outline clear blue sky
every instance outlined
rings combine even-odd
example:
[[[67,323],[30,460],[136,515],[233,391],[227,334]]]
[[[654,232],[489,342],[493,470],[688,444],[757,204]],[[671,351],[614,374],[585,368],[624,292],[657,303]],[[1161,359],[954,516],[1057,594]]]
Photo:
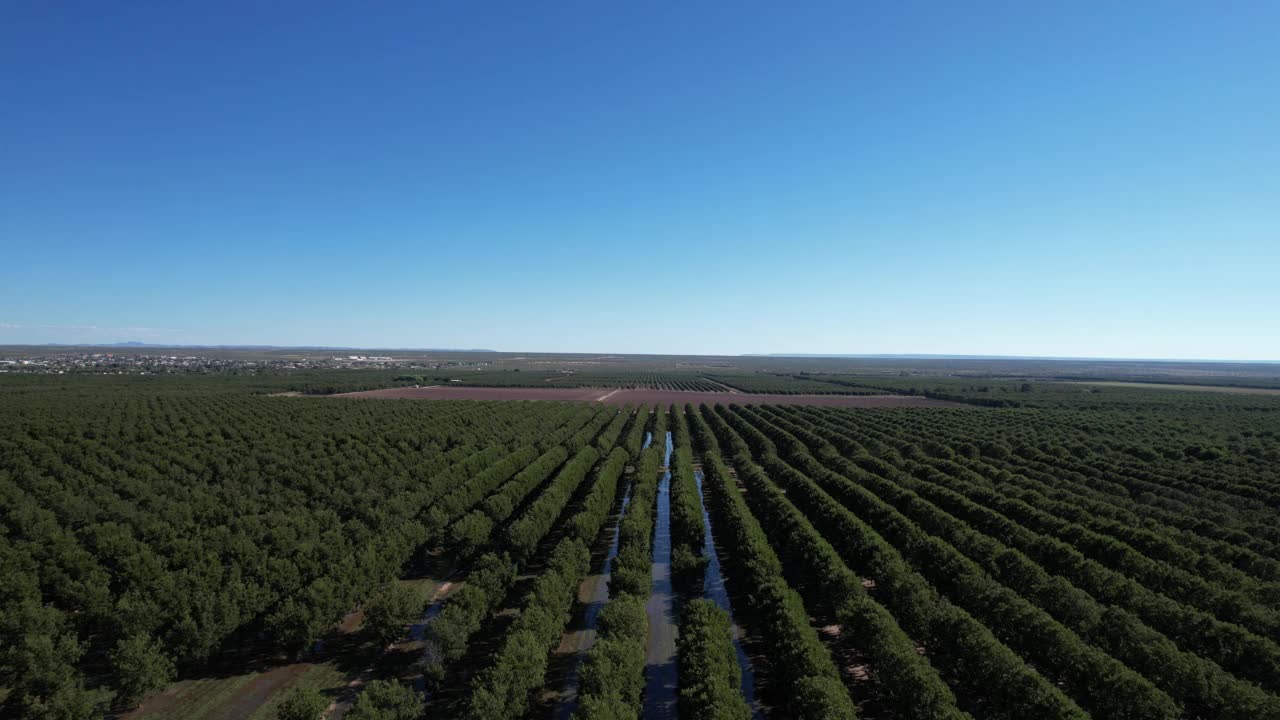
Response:
[[[323,3],[5,3],[0,25],[0,343],[118,341],[488,348],[517,351],[938,353],[1280,359],[1280,4],[1273,2],[880,3]]]

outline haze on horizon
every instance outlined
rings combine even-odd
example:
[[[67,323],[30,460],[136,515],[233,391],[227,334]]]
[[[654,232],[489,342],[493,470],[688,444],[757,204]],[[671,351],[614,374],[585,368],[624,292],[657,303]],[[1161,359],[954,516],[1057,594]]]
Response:
[[[1280,6],[1257,1],[1224,7],[1166,2],[1048,6],[914,2],[889,8],[862,3],[608,7],[584,3],[445,7],[393,2],[351,12],[299,2],[182,8],[73,3],[8,7],[0,28],[0,214],[0,344],[147,342],[153,344],[469,348],[516,351],[681,354],[806,353],[1280,360],[1280,56],[1273,48]]]

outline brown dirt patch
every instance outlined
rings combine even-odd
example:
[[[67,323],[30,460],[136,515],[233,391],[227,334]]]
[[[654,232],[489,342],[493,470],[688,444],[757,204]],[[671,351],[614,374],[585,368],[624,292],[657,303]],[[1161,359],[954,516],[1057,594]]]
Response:
[[[231,720],[248,717],[271,698],[276,693],[284,690],[312,666],[308,663],[296,663],[279,667],[257,676],[237,692],[234,699],[209,716],[213,720]]]
[[[452,386],[437,386],[418,388],[394,388],[338,394],[331,397],[366,398],[469,400],[547,400],[591,402],[608,393],[598,389],[568,388],[519,388]]]
[[[334,395],[329,397],[354,398],[451,400],[544,400],[568,402],[599,402],[619,406],[629,404],[652,405],[717,404],[780,404],[867,408],[882,407],[974,407],[969,405],[915,396],[892,395],[769,395],[722,392],[697,392],[636,389],[546,388],[503,388],[495,387],[439,386],[426,388],[391,388]]]

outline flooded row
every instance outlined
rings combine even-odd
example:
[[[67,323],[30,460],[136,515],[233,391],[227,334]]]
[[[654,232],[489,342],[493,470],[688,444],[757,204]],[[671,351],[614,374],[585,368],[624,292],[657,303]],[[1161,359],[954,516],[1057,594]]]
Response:
[[[727,613],[732,621],[733,612],[722,572],[709,515],[703,495],[703,471],[695,470],[694,475],[702,508],[702,514],[704,530],[704,555],[707,561],[703,583],[703,595]],[[753,669],[741,641],[742,630],[734,621],[731,627],[733,645],[741,673],[741,684],[744,700],[751,709],[754,719],[759,720],[763,717],[761,708],[755,697],[755,682]]]
[[[594,644],[599,614],[609,600],[609,580],[618,551],[622,520],[629,506],[632,485],[628,482],[613,529],[611,541],[601,573],[588,579],[583,584],[589,588],[582,628],[577,631],[573,649],[575,656],[554,716],[558,720],[568,720],[578,708],[579,673],[586,653]]]
[[[586,597],[579,600],[587,603],[581,627],[569,640],[574,657],[563,688],[559,691],[559,698],[553,716],[556,720],[569,720],[579,706],[579,689],[581,665],[588,651],[594,645],[599,614],[609,600],[609,580],[612,574],[612,566],[618,554],[622,523],[630,503],[634,481],[627,483],[620,505],[619,511],[614,521],[610,543],[601,573],[585,580]],[[647,431],[641,449],[649,449],[653,439],[653,434]]]
[[[671,573],[670,486],[671,481],[670,462],[673,449],[671,432],[666,432],[663,476],[658,487],[653,546],[652,583],[650,596],[646,608],[649,620],[649,631],[646,664],[646,680],[642,717],[648,720],[661,720],[675,717],[678,694],[678,679],[676,661],[674,595]]]

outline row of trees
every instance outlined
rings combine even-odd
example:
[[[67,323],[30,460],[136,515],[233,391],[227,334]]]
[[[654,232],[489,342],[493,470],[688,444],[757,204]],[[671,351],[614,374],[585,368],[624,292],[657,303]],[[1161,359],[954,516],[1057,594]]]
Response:
[[[792,395],[796,394],[815,395],[857,395],[882,394],[883,391],[849,384],[832,382],[823,376],[809,376],[802,374],[778,373],[756,373],[754,374],[718,374],[706,376],[711,380],[734,389],[747,393],[775,394]]]
[[[579,704],[574,717],[580,720],[634,720],[640,716],[644,681],[648,620],[645,608],[651,585],[651,553],[660,448],[651,446],[638,451],[638,462],[633,475],[631,495],[618,527],[618,552],[612,564],[609,582],[610,598],[598,618],[598,636],[585,657],[580,675]],[[646,407],[640,409],[626,443],[639,449],[642,434],[651,421]]]
[[[680,691],[679,716],[693,720],[750,720],[752,714],[743,697],[741,686],[741,672],[731,638],[731,623],[729,615],[712,601],[705,599],[697,599],[683,606],[677,643]]]
[[[1092,491],[1060,486],[1055,474],[1035,467],[1017,467],[1007,462],[994,462],[978,457],[973,458],[957,457],[957,464],[979,474],[1006,495],[1033,504],[1046,503],[1056,515],[1123,542],[1153,559],[1161,560],[1229,589],[1245,592],[1253,598],[1266,601],[1280,601],[1280,562],[1265,557],[1247,548],[1180,530],[1174,526],[1154,519],[1144,522],[1136,512],[1099,497]]]
[[[673,582],[680,595],[695,596],[701,593],[707,563],[703,550],[705,536],[701,497],[694,471],[691,441],[684,414],[672,406],[671,413],[673,451],[670,468],[671,475],[670,492],[670,522],[672,549],[671,566]]]
[[[1153,461],[1135,461],[1127,450],[1141,442],[1156,442],[1148,437],[1151,427],[1167,428],[1169,423],[1137,425],[1142,435],[1119,444],[1110,437],[1133,438],[1135,423],[1113,421],[1111,414],[1091,413],[1077,415],[1040,411],[1011,418],[1012,413],[985,413],[969,422],[950,413],[931,414],[926,427],[916,423],[898,423],[895,433],[907,426],[914,433],[948,441],[944,449],[960,457],[974,457],[1017,473],[1029,470],[1050,476],[1053,486],[1069,489],[1074,496],[1085,496],[1128,513],[1127,517],[1140,520],[1134,524],[1169,528],[1168,536],[1187,543],[1210,537],[1215,553],[1228,549],[1224,559],[1235,563],[1242,552],[1251,559],[1280,557],[1280,530],[1276,529],[1275,512],[1236,497],[1198,485],[1212,468],[1200,464],[1194,468],[1196,483],[1178,479],[1175,474],[1189,472],[1184,464],[1160,469]],[[875,427],[878,419],[865,413],[818,414],[834,420],[856,419],[861,427]],[[876,440],[873,454],[893,460],[898,450]],[[1250,465],[1244,477],[1266,477]]]
[[[831,448],[808,436],[810,447],[818,447],[831,469],[842,469],[845,478],[821,476],[831,491],[857,513],[869,519],[884,518],[887,527],[895,529],[897,546],[930,548],[911,557],[936,584],[996,628],[1003,629],[1012,645],[1036,660],[1044,672],[1058,673],[1074,696],[1097,716],[1131,716],[1137,706],[1151,713],[1152,701],[1134,693],[1135,684],[1100,687],[1087,679],[1071,680],[1071,672],[1040,659],[1049,637],[1066,637],[1033,612],[1013,610],[1032,601],[1078,634],[1074,644],[1055,646],[1055,652],[1087,658],[1110,652],[1127,661],[1192,711],[1220,717],[1256,717],[1271,704],[1264,695],[1183,651],[1124,612],[1103,608],[1062,580],[1052,581],[1024,556],[1000,545],[946,514],[910,488],[921,489],[921,482],[867,458],[854,458],[858,465],[879,468],[875,474],[837,457]],[[1012,584],[1008,589],[976,595],[971,575],[985,571]],[[918,523],[914,536],[902,534],[902,517],[873,498],[872,492],[884,497]],[[804,429],[790,426],[773,411],[763,409],[779,425],[804,438]],[[1082,652],[1077,646],[1083,642],[1099,643]],[[1027,597],[1020,603],[1007,596],[1018,593]],[[982,566],[966,572],[960,569],[975,562]],[[823,435],[827,429],[810,425]],[[969,557],[960,560],[954,558],[962,552]],[[1133,671],[1113,677],[1123,679]]]
[[[427,626],[425,634],[426,645],[423,655],[422,666],[428,687],[435,688],[445,679],[447,667],[463,656],[467,651],[471,637],[479,630],[485,620],[499,608],[515,578],[516,567],[505,554],[485,553],[476,560],[459,589],[451,593],[438,614]]]
[[[560,506],[547,524],[540,521],[548,513],[550,505],[534,510],[548,492],[536,496],[521,518],[530,517],[514,539],[510,532],[515,524],[508,526],[501,539],[504,549],[520,548],[522,559],[541,543],[572,493],[564,494],[566,487],[576,488],[599,456],[594,448],[586,445],[591,439],[576,431],[570,436],[581,441],[572,460],[561,465],[571,452],[558,443],[519,473],[508,483],[481,503],[481,510],[488,510],[489,524],[478,520],[475,525],[489,528],[483,540],[464,535],[462,540],[468,548],[498,543],[495,515],[504,520],[559,467],[560,471],[547,486],[561,488],[550,495]],[[424,673],[430,686],[436,687],[445,679],[447,667],[462,657],[468,649],[470,639],[492,613],[499,609],[513,582],[517,565],[506,551],[501,556],[491,553],[482,556],[468,574],[461,588],[450,595],[439,614],[427,626],[423,661]],[[620,469],[614,464],[608,463],[595,484],[616,489]]]
[[[589,571],[590,555],[588,546],[577,538],[567,537],[556,546],[523,602],[521,612],[504,637],[501,647],[485,669],[472,680],[468,704],[464,716],[470,720],[507,720],[522,716],[528,708],[531,693],[543,685],[549,655],[559,642],[569,618],[571,608],[580,583]]]
[[[598,636],[587,653],[580,673],[579,704],[574,717],[578,720],[635,720],[640,716],[644,679],[648,620],[645,608],[647,595],[620,594],[610,598],[598,617]]]
[[[528,476],[525,471],[533,466],[529,464],[537,459],[540,466],[557,467],[568,453],[558,446],[540,456],[534,446],[528,445],[511,452],[496,463],[464,480],[438,502],[433,505],[428,514],[432,526],[444,540],[453,540],[463,528],[457,524],[477,510],[472,510],[465,516],[459,517],[518,473]]]
[[[637,416],[632,405],[628,405],[618,412],[602,432],[596,437],[595,444],[602,455],[608,454],[614,447],[618,445],[623,433],[634,421]]]
[[[1022,520],[1037,510],[1032,505],[1022,504],[1004,507],[1005,513],[997,513],[971,498],[982,498],[981,492],[971,496],[956,491],[957,482],[948,477],[944,486],[925,481],[916,491],[960,521],[1020,551],[1016,555],[1019,565],[1031,565],[1056,574],[1086,590],[1090,596],[1147,620],[1182,646],[1201,653],[1223,667],[1274,691],[1280,687],[1280,649],[1274,642],[1251,633],[1242,626],[1222,621],[1203,611],[1178,602],[1154,587],[1105,566],[1081,552],[1070,534],[1058,536],[1029,531]],[[926,473],[925,478],[940,479],[941,475]]]
[[[633,462],[637,460],[642,449],[651,422],[650,417],[650,410],[648,406],[640,406],[633,415],[630,423],[624,433],[621,445],[628,453]]]
[[[611,513],[622,482],[628,456],[625,450],[615,446],[598,468],[598,481],[594,483],[582,504],[581,509],[571,520],[570,533],[587,543],[593,542],[604,518]]]
[[[680,716],[697,720],[716,718],[746,720],[753,716],[742,685],[744,679],[735,646],[731,616],[714,601],[702,597],[709,560],[701,490],[693,468],[692,438],[687,417],[694,411],[686,404],[683,414],[672,407],[674,450],[672,466],[671,501],[672,568],[675,585],[682,599],[677,640]],[[698,435],[698,446],[701,453],[718,455],[714,437]]]
[[[602,409],[597,411],[590,422],[571,437],[563,442],[566,448],[574,452],[601,436],[606,427],[617,420],[618,414],[613,409]]]
[[[1151,556],[1174,561],[1232,587],[1249,589],[1250,578],[1259,581],[1258,590],[1263,598],[1280,601],[1273,592],[1280,577],[1280,561],[1270,558],[1248,546],[1256,542],[1265,546],[1265,541],[1248,541],[1241,545],[1228,539],[1231,529],[1214,524],[1206,532],[1205,521],[1199,514],[1189,516],[1175,513],[1165,508],[1138,508],[1131,497],[1110,496],[1094,488],[1082,474],[1071,471],[1051,470],[1036,462],[1017,463],[1011,459],[1000,463],[979,459],[971,464],[1011,496],[1027,500],[1032,492],[1067,504],[1073,520],[1121,539]],[[1197,554],[1198,558],[1187,558],[1187,549]]]
[[[879,532],[826,491],[856,493],[867,492],[819,464],[803,445],[777,434],[779,452],[803,474],[776,455],[766,459],[765,466],[771,478],[786,489],[788,499],[797,505],[840,553],[850,566],[860,568],[873,583],[874,599],[888,607],[903,630],[923,644],[930,659],[966,709],[980,710],[983,716],[1001,718],[1041,717],[1052,718],[1082,718],[1085,713],[994,636],[991,630],[962,609],[946,601]],[[867,494],[867,507],[881,507],[891,514],[893,509],[876,505],[875,497]],[[803,429],[790,428],[799,437],[807,437]]]
[[[522,562],[532,556],[541,540],[552,527],[600,457],[599,453],[592,445],[581,449],[559,472],[556,476],[537,496],[530,505],[504,530],[502,544],[518,562]]]
[[[395,576],[432,533],[428,510],[450,489],[509,454],[506,448],[552,432],[582,408],[551,405],[527,408],[490,403],[409,406],[389,403],[327,403],[279,398],[135,394],[131,387],[97,392],[39,393],[7,397],[0,412],[0,559],[6,581],[1,591],[0,682],[11,689],[5,704],[21,717],[85,716],[84,708],[101,708],[114,691],[117,705],[124,708],[170,680],[176,671],[200,666],[237,630],[283,649],[299,649],[330,630],[341,616]],[[107,682],[109,692],[86,689],[79,662],[93,658],[95,682]]]
[[[857,714],[828,652],[809,623],[808,614],[800,597],[784,580],[781,561],[769,545],[766,535],[747,507],[728,469],[718,456],[703,456],[704,488],[709,484],[715,521],[723,542],[735,550],[730,558],[735,578],[751,591],[746,597],[752,625],[764,636],[770,649],[766,665],[778,686],[778,697],[785,698],[787,715],[799,718],[854,718]],[[704,421],[695,414],[689,418],[695,426]],[[709,434],[705,429],[696,433],[704,437]]]
[[[1124,541],[1142,535],[1139,531],[1129,531],[1120,524],[1085,520],[1084,524],[1074,521],[1079,515],[1075,506],[1034,493],[1027,500],[1011,495],[1004,488],[992,489],[990,479],[959,462],[946,458],[920,457],[905,465],[906,469],[930,479],[935,484],[944,484],[952,479],[963,484],[962,492],[982,504],[1013,517],[1023,526],[1050,536],[1062,538],[1086,555],[1132,578],[1148,588],[1183,603],[1210,612],[1222,620],[1239,624],[1274,640],[1280,637],[1280,612],[1268,601],[1280,595],[1280,588],[1230,574],[1225,584],[1222,568],[1189,551],[1173,554],[1172,561],[1152,558]],[[1232,581],[1240,587],[1234,590],[1229,585]]]
[[[673,372],[591,372],[535,371],[516,369],[486,372],[466,372],[452,375],[441,373],[415,377],[423,382],[461,384],[471,386],[546,388],[630,388],[681,391],[716,392],[723,391],[723,387],[693,373]],[[401,376],[394,379],[400,382],[413,382],[415,376]],[[381,387],[391,384],[389,376],[387,381],[373,387]]]
[[[607,459],[602,462],[576,513],[566,521],[568,532],[554,550],[524,601],[520,615],[503,639],[503,645],[490,665],[473,680],[466,716],[475,720],[490,720],[519,717],[526,711],[533,691],[542,686],[550,653],[558,644],[567,624],[580,584],[590,570],[590,544],[600,533],[611,512],[625,467],[627,454],[620,448],[613,448]],[[558,478],[512,527],[511,538],[530,535],[540,529],[545,536],[579,483]],[[594,448],[586,447],[566,466],[560,475],[570,478],[577,474],[576,464],[599,457]],[[623,608],[609,616],[619,624],[610,630],[623,634],[629,632],[620,627],[628,621]],[[549,524],[538,519],[551,517]]]
[[[1190,708],[1205,708],[1220,716],[1248,717],[1264,707],[1277,705],[1275,698],[1222,671],[1223,667],[1266,687],[1274,685],[1276,654],[1273,644],[1236,626],[1223,623],[1202,612],[1181,605],[1085,557],[1072,546],[1056,538],[1033,533],[1006,516],[994,512],[952,489],[912,476],[913,489],[950,515],[936,513],[925,519],[934,533],[951,538],[956,547],[1015,589],[1068,624],[1087,639],[1138,669]],[[1201,653],[1214,661],[1195,656],[1188,649]],[[950,477],[947,486],[965,481]],[[939,476],[932,473],[918,473],[926,478]],[[980,530],[987,535],[974,534],[969,528]]]
[[[934,536],[919,526],[913,526],[914,538],[892,538],[917,568],[944,594],[995,630],[998,636],[1049,678],[1059,684],[1083,707],[1095,717],[1122,717],[1173,718],[1179,716],[1180,708],[1170,696],[1156,688],[1149,680],[1092,645],[1016,592],[997,582],[945,538]],[[857,479],[878,492],[893,493],[895,505],[923,507],[926,503],[900,484],[863,480],[865,473]]]
[[[360,693],[344,717],[350,720],[418,720],[423,712],[425,704],[422,695],[411,688],[395,680],[374,680],[364,685]],[[330,704],[329,698],[312,686],[304,685],[292,689],[276,711],[276,720],[320,720]]]
[[[748,503],[774,543],[793,586],[806,598],[810,611],[835,620],[841,626],[841,635],[869,659],[871,671],[879,687],[882,701],[899,717],[926,720],[964,717],[952,692],[926,658],[916,652],[913,640],[901,629],[890,612],[869,597],[860,577],[851,571],[832,546],[752,460],[751,453],[731,424],[750,434],[759,432],[731,411],[723,411],[728,424],[716,424],[722,443],[734,450],[733,461],[738,477],[747,491]],[[755,444],[771,448],[772,443],[762,435]],[[763,457],[765,463],[776,457],[771,451]]]
[[[652,540],[654,525],[654,513],[658,484],[657,474],[662,450],[656,446],[650,446],[641,453],[636,467],[628,509],[620,524],[618,553],[613,566],[609,586],[611,596],[628,595],[648,596],[652,579]]]
[[[1039,516],[1043,511],[1024,502],[994,496],[976,483],[982,480],[971,475],[948,476],[940,471],[916,467],[916,474],[899,480],[959,520],[938,514],[938,523],[963,521],[963,527],[973,527],[1027,555],[1016,554],[1022,565],[1043,565],[1045,569],[1072,582],[1098,600],[1125,609],[1184,647],[1199,653],[1240,676],[1274,690],[1280,652],[1272,641],[1256,636],[1239,626],[1222,622],[1200,610],[1179,603],[1081,553],[1076,546],[1052,535],[1040,534],[1026,528],[1023,518]],[[980,562],[992,555],[988,547],[976,545],[966,553]],[[1205,687],[1205,683],[1174,682],[1171,686],[1184,692],[1189,688]],[[1046,595],[1046,602],[1061,603],[1065,594]],[[1168,666],[1165,660],[1145,662],[1153,669]],[[1028,572],[1007,573],[1030,584]],[[998,506],[1006,510],[1003,515],[989,508]],[[1213,690],[1213,697],[1222,696],[1225,690]],[[974,500],[986,498],[990,503],[985,506]],[[1071,617],[1081,617],[1079,611],[1067,613]],[[1200,671],[1212,673],[1212,668]]]

